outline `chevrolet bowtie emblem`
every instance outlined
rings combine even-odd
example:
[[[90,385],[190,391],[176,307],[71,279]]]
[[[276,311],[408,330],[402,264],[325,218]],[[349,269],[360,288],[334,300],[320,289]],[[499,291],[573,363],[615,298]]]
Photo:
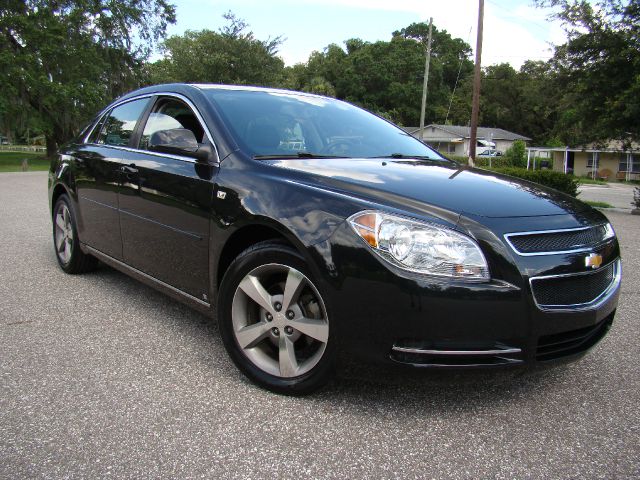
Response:
[[[585,258],[585,266],[587,267],[591,267],[592,269],[596,269],[600,267],[602,263],[602,257],[600,254],[592,253],[586,257]]]

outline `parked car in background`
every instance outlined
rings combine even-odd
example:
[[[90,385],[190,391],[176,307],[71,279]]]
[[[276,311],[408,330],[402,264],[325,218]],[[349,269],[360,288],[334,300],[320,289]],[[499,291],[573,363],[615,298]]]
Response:
[[[342,101],[304,93],[247,87],[178,84],[149,87],[130,93],[108,106],[53,160],[49,174],[49,194],[56,257],[63,271],[73,274],[92,270],[99,260],[217,319],[224,346],[239,369],[257,384],[277,392],[300,394],[315,390],[329,379],[339,350],[354,358],[420,368],[523,366],[579,357],[604,336],[615,318],[621,274],[619,245],[612,227],[600,212],[565,194],[521,180],[456,164],[387,121]]]
[[[477,156],[486,157],[491,157],[502,156],[502,152],[494,149],[486,149],[477,154]]]

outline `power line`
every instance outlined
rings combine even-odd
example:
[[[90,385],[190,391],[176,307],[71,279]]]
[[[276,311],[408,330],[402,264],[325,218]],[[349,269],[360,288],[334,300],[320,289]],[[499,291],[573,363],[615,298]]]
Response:
[[[460,57],[459,67],[455,84],[451,95],[449,104],[447,112],[444,123],[446,126],[450,112],[457,87],[460,78],[462,65],[465,58],[466,58],[463,54]],[[473,25],[469,29],[467,40],[467,44],[469,44],[471,34]]]

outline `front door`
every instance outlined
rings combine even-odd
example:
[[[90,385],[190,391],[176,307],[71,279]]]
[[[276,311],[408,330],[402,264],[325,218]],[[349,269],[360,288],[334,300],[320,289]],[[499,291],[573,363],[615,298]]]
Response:
[[[567,173],[573,173],[574,171],[575,156],[575,152],[569,151],[571,152],[567,152]]]
[[[208,301],[209,271],[209,232],[213,195],[213,178],[215,167],[202,164],[186,157],[160,154],[146,150],[150,136],[156,131],[174,128],[187,128],[194,132],[199,142],[203,141],[204,131],[198,120],[189,107],[183,101],[170,97],[158,98],[142,131],[136,151],[127,152],[126,161],[122,166],[122,180],[119,201],[124,261],[135,268],[201,300]]]

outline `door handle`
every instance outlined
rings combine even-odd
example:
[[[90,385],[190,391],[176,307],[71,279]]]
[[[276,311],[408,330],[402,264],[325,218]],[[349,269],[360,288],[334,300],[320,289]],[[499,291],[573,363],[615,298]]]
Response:
[[[138,173],[138,169],[136,168],[135,164],[130,164],[132,165],[124,166],[120,167],[121,172],[125,173],[126,174],[136,174]]]

